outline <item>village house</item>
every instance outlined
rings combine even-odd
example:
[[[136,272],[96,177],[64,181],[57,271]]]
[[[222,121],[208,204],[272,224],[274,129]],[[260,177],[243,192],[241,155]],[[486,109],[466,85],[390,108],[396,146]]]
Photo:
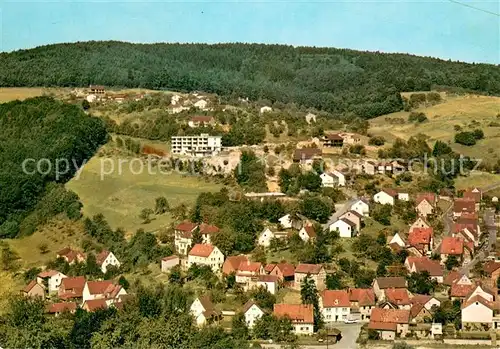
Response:
[[[434,213],[436,201],[436,195],[433,193],[423,193],[418,195],[415,203],[416,205],[416,210],[419,215],[422,216],[426,217]]]
[[[463,301],[474,291],[475,285],[473,281],[469,279],[466,275],[462,275],[461,277],[452,282],[449,292],[450,298],[452,301],[457,300]]]
[[[448,256],[455,255],[460,262],[462,262],[465,260],[470,260],[465,256],[467,256],[466,249],[464,245],[464,240],[460,237],[453,237],[447,236],[442,239],[440,250],[441,262],[443,263],[447,260]]]
[[[197,227],[197,224],[188,221],[184,221],[176,226],[174,229],[174,245],[177,252],[183,255],[186,255],[192,243],[192,234]]]
[[[325,287],[326,274],[325,270],[322,265],[318,264],[304,264],[302,263],[297,265],[295,269],[294,280],[294,289],[300,289],[302,281],[309,275],[314,282],[317,289],[322,291]]]
[[[397,197],[397,193],[395,190],[391,189],[384,189],[374,195],[374,202],[379,203],[383,205],[387,204],[393,206]]]
[[[161,271],[165,273],[170,271],[173,267],[180,265],[180,259],[179,257],[175,255],[170,255],[172,256],[168,256],[161,259]]]
[[[98,299],[111,300],[111,304],[122,296],[127,294],[126,290],[120,285],[116,285],[110,280],[103,280],[101,281],[87,281],[83,289],[82,295],[83,301],[92,300]]]
[[[256,321],[264,315],[264,312],[254,301],[250,300],[244,305],[243,309],[243,313],[245,318],[245,322],[248,328],[251,329],[253,328]]]
[[[248,287],[252,279],[253,278],[264,273],[263,267],[260,262],[253,262],[248,261],[240,263],[236,271],[236,283],[243,284],[244,290],[248,289]]]
[[[37,283],[43,285],[48,292],[50,293],[54,292],[58,292],[60,286],[63,278],[66,278],[67,276],[58,271],[54,270],[45,270],[37,275]]]
[[[204,223],[201,223],[198,228],[202,238],[203,243],[206,244],[210,244],[212,243],[211,239],[212,238],[210,237],[219,232],[219,228],[216,226]]]
[[[476,206],[476,210],[479,210],[479,205],[482,199],[482,190],[476,187],[472,187],[474,188],[469,188],[465,191],[463,193],[463,198],[472,200],[475,202]]]
[[[371,317],[368,327],[369,329],[376,330],[379,334],[381,340],[395,340],[396,336],[403,338],[405,337],[409,330],[410,316],[410,310],[392,309],[388,309],[374,308]]]
[[[362,198],[355,201],[354,201],[350,207],[350,210],[354,211],[362,215],[363,216],[369,216],[370,209],[368,201],[365,199]]]
[[[344,321],[348,319],[350,314],[350,306],[349,295],[346,290],[324,290],[320,296],[320,302],[319,304],[323,318],[326,323]]]
[[[98,265],[103,273],[106,273],[109,266],[113,266],[117,268],[119,268],[121,264],[113,253],[109,251],[105,250],[104,250],[96,256],[96,261]]]
[[[384,308],[401,309],[410,310],[411,306],[410,297],[409,291],[405,288],[389,288],[384,290],[384,294],[385,304],[389,306],[382,305],[379,307]]]
[[[89,312],[93,312],[102,309],[106,309],[108,308],[108,304],[105,299],[98,298],[100,299],[94,299],[84,300],[81,307],[86,311]]]
[[[83,298],[83,290],[86,284],[86,280],[84,276],[79,276],[77,277],[71,277],[63,278],[60,285],[58,293],[59,298],[64,300],[78,298]]]
[[[329,231],[338,231],[340,237],[349,238],[355,236],[357,233],[356,224],[353,222],[345,218],[341,218],[336,221],[329,226]]]
[[[277,264],[274,264],[269,274],[278,277],[279,280],[283,282],[293,282],[295,277],[295,269],[294,265],[286,262],[281,262]]]
[[[431,278],[432,279],[439,283],[443,283],[443,277],[444,275],[442,266],[438,261],[429,259],[428,257],[416,257],[410,256],[406,258],[405,265],[409,273],[421,273],[425,271],[428,272]]]
[[[222,316],[220,312],[216,310],[212,302],[208,296],[202,296],[195,299],[190,308],[190,312],[195,319],[196,324],[200,327],[212,323],[217,322],[221,320]]]
[[[309,225],[302,227],[302,229],[298,232],[300,238],[305,242],[309,241],[310,240],[314,240],[316,237],[316,233],[313,227],[314,226]]]
[[[432,319],[432,315],[431,311],[426,308],[423,304],[419,303],[412,303],[410,311],[411,323],[427,323],[431,321]]]
[[[97,94],[104,94],[105,92],[105,87],[101,85],[90,85],[89,87],[90,93]]]
[[[71,313],[71,314],[75,313],[77,308],[77,304],[74,302],[60,302],[58,303],[54,303],[49,305],[46,313],[57,316],[65,312]]]
[[[265,228],[260,234],[257,239],[257,244],[260,246],[267,248],[271,245],[271,241],[274,239],[281,239],[287,237],[289,233],[285,231],[278,231],[274,232],[270,229],[269,228]]]
[[[406,243],[403,239],[400,234],[396,232],[393,236],[387,236],[387,246],[388,244],[390,248],[394,250],[399,250],[406,247]],[[395,249],[394,246],[394,245],[399,246],[399,249]]]
[[[321,139],[322,145],[323,147],[328,148],[339,147],[339,148],[343,147],[344,141],[344,139],[340,134],[336,133],[331,133],[329,134],[325,134]]]
[[[392,288],[395,289],[400,289],[398,288],[407,289],[407,283],[405,277],[377,277],[373,282],[372,288],[376,296],[379,301],[385,301],[385,294],[384,290]]]
[[[85,262],[86,258],[85,254],[79,251],[73,249],[69,247],[67,247],[63,249],[59,251],[58,250],[56,257],[64,259],[67,263],[71,265],[75,263],[75,262],[80,263]]]
[[[431,253],[433,246],[433,228],[415,228],[409,232],[407,240],[408,245],[417,249],[422,255],[426,255],[427,253]]]
[[[427,295],[414,294],[411,299],[411,301],[412,305],[421,304],[424,308],[430,312],[433,311],[433,307],[438,307],[442,304],[441,303],[438,299],[433,296]]]
[[[463,213],[467,213],[472,214],[476,212],[476,205],[474,200],[465,198],[458,198],[454,200],[453,209],[453,216],[456,218],[460,217]]]
[[[204,127],[208,126],[212,126],[215,124],[215,120],[212,116],[208,116],[198,115],[197,116],[193,116],[188,123],[188,126],[192,128]]]
[[[353,289],[349,289],[349,299],[351,307],[351,316],[357,315],[360,321],[364,322],[368,322],[370,318],[372,310],[376,305],[376,301],[375,294],[372,289],[366,289],[357,288]]]
[[[489,261],[484,264],[483,269],[486,275],[486,276],[490,278],[492,282],[496,283],[498,279],[500,276],[500,261]]]
[[[338,187],[345,186],[345,177],[341,172],[337,171],[334,171],[330,172],[325,172],[320,175],[320,177],[322,181],[322,186],[325,187]]]
[[[461,317],[462,327],[466,329],[472,328],[475,329],[479,328],[480,330],[484,326],[491,327],[493,320],[493,315],[495,307],[492,301],[490,301],[478,295],[475,295],[468,300],[462,304],[461,311]]]
[[[250,288],[253,288],[252,284],[253,286],[257,288],[261,287],[265,289],[272,294],[276,294],[277,291],[279,286],[279,280],[277,276],[271,275],[259,275],[255,278],[257,279],[252,279],[250,284]]]
[[[378,165],[376,162],[369,160],[367,160],[362,164],[361,169],[362,172],[370,175],[374,175],[377,173],[378,169]]]
[[[298,163],[305,165],[312,165],[315,159],[316,160],[320,160],[322,156],[322,152],[321,149],[315,148],[304,148],[300,149],[295,149],[293,156],[293,162]]]
[[[475,246],[479,246],[479,226],[476,221],[475,223],[461,223],[457,222],[453,223],[451,230],[452,236],[461,238],[465,241],[471,242]],[[458,220],[462,219],[460,217]]]
[[[245,262],[244,263],[248,262],[248,257],[244,255],[239,255],[235,256],[231,256],[227,257],[223,264],[222,271],[223,275],[228,275],[234,273],[235,275],[240,264],[241,263]]]
[[[431,228],[431,225],[422,217],[418,217],[414,223],[410,226],[409,230],[410,232],[414,229],[419,228]]]
[[[350,210],[339,216],[339,219],[346,219],[356,224],[356,231],[360,231],[361,229],[361,224],[363,219],[363,215],[353,210]]]
[[[224,256],[220,250],[215,246],[207,244],[195,244],[188,254],[187,268],[191,267],[194,264],[210,266],[214,273],[218,273],[221,269],[222,265],[224,261]]]
[[[314,325],[313,306],[309,304],[275,304],[273,314],[277,317],[286,317],[290,318],[293,328],[294,334],[312,335],[314,332]]]
[[[34,298],[39,297],[43,299],[45,299],[45,287],[37,282],[36,280],[32,280],[32,281],[28,283],[28,285],[21,290],[21,295],[25,296],[26,297],[30,297]]]
[[[305,225],[311,225],[312,223],[311,221],[304,216],[300,214],[296,213],[297,214],[287,214],[282,217],[278,219],[280,226],[284,229],[289,229],[293,228],[294,229],[299,230]]]

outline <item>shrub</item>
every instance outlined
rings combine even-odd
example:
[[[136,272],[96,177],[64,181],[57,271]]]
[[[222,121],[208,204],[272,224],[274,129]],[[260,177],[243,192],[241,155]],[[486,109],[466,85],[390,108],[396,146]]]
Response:
[[[416,122],[421,123],[428,120],[428,119],[425,114],[426,113],[420,112],[412,112],[409,114],[408,121],[412,122]]]
[[[385,138],[381,136],[376,136],[371,138],[370,139],[368,143],[369,143],[369,145],[381,146],[385,144]]]
[[[472,146],[476,144],[476,138],[472,132],[460,132],[455,135],[455,143],[456,143],[468,146]]]

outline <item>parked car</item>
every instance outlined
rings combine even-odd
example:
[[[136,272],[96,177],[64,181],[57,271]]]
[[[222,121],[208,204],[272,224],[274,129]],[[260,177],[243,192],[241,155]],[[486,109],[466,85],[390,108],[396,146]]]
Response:
[[[344,320],[344,323],[347,324],[353,324],[358,322],[358,320],[356,319],[348,319]]]

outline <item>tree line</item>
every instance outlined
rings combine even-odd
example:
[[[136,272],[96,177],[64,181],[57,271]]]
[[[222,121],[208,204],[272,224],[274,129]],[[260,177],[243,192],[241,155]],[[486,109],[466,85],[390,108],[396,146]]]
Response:
[[[352,114],[360,117],[369,118],[404,109],[404,104],[399,92],[404,91],[426,91],[437,86],[448,87],[453,90],[472,91],[489,94],[500,95],[500,70],[497,66],[485,64],[469,64],[403,54],[389,54],[329,48],[296,47],[281,45],[243,44],[134,44],[112,41],[93,41],[68,44],[58,44],[0,54],[0,86],[85,86],[91,84],[102,84],[107,86],[211,92],[226,97],[247,97],[252,100],[264,99],[271,102],[292,103],[327,111],[340,115]]]

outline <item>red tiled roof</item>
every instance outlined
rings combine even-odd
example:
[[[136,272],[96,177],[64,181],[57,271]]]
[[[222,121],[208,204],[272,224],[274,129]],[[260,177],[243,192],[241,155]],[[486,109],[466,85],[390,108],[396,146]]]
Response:
[[[239,255],[235,256],[229,256],[224,262],[223,267],[223,271],[225,274],[229,274],[236,271],[239,266],[242,262],[244,262],[248,261],[248,257],[244,255]]]
[[[375,279],[380,289],[395,288],[405,288],[408,286],[404,277],[380,277]]]
[[[36,284],[37,286],[37,284],[36,280],[33,280],[29,282],[28,285],[23,288],[23,292],[27,293],[31,291]]]
[[[409,323],[410,318],[410,314],[409,310],[394,309],[390,309],[374,308],[371,313],[371,321],[375,322],[390,323],[401,324],[405,324]]]
[[[417,303],[413,303],[410,310],[410,314],[412,318],[416,317],[424,308],[424,304]]]
[[[213,120],[213,118],[212,116],[196,115],[191,117],[191,121],[198,122],[209,122]]]
[[[461,213],[466,212],[471,213],[475,212],[475,204],[474,200],[472,200],[464,198],[459,198],[454,201],[453,212],[457,213]]]
[[[399,306],[400,305],[408,305],[410,304],[410,300],[407,289],[386,289],[384,290],[387,301]]]
[[[336,133],[329,133],[324,135],[325,139],[332,140],[344,140],[344,139],[340,134]]]
[[[245,272],[258,273],[260,270],[262,266],[263,265],[259,262],[242,261],[238,267],[237,272]]]
[[[203,223],[199,226],[200,232],[202,234],[211,234],[219,232],[219,228],[216,226]]]
[[[60,273],[59,271],[55,270],[46,270],[36,275],[41,278],[46,278],[54,276]]]
[[[98,265],[102,265],[110,253],[109,251],[105,250],[101,251],[96,257],[96,261]]]
[[[304,229],[309,237],[312,238],[316,237],[316,232],[314,230],[313,226],[309,225],[305,226],[304,225]]]
[[[469,224],[471,223],[461,223],[457,222],[452,224],[452,233],[457,234],[461,232],[466,229],[470,232],[471,232],[475,239],[476,237],[477,239],[477,222],[475,223]]]
[[[191,256],[195,256],[207,258],[213,252],[214,248],[215,247],[209,244],[195,244],[188,254]]]
[[[106,300],[104,299],[94,299],[92,300],[87,300],[84,302],[84,306],[89,312],[95,311],[99,309],[103,309],[107,308]]]
[[[462,309],[467,307],[477,302],[482,304],[490,309],[494,310],[494,303],[489,301],[478,295],[475,296],[471,298],[466,302],[462,305]]]
[[[60,313],[64,311],[70,311],[68,312],[75,311],[77,308],[77,304],[74,302],[61,302],[59,303],[54,303],[49,305],[48,309],[48,313],[54,314],[55,313]]]
[[[331,308],[332,307],[350,307],[349,295],[347,291],[343,290],[324,290],[321,296],[322,297],[323,307]]]
[[[413,246],[418,247],[422,245],[426,245],[430,244],[433,233],[433,228],[423,228],[417,227],[419,228],[415,228],[409,233],[407,241],[409,245]]]
[[[281,262],[277,264],[276,265],[276,266],[281,272],[284,278],[285,277],[290,277],[294,276],[296,270],[293,264],[285,262]]]
[[[80,260],[84,260],[86,258],[85,254],[79,251],[67,247],[57,252],[57,256],[65,258],[68,262],[69,263],[71,263],[80,259]]]
[[[322,153],[321,149],[315,148],[304,148],[300,149],[295,149],[293,157],[293,160],[297,161],[302,160],[308,160],[313,158],[317,156],[321,156],[323,154]]]
[[[252,300],[250,300],[246,302],[243,308],[243,313],[246,313],[253,305],[257,306],[262,312],[262,309],[258,306],[259,305]]]
[[[426,295],[414,294],[410,301],[413,304],[420,304],[425,305],[428,301],[432,299],[433,297],[429,295]]]
[[[443,276],[443,269],[439,261],[432,260],[427,257],[412,257],[408,257],[408,262],[410,266],[415,265],[416,272],[420,272],[427,271],[430,276]]]
[[[494,261],[489,261],[485,263],[483,268],[486,273],[490,275],[494,272],[500,268],[500,262]]]
[[[443,284],[450,286],[457,280],[461,278],[463,276],[457,271],[450,271],[446,276],[443,281]]]
[[[465,285],[454,283],[451,286],[450,292],[450,296],[453,297],[457,297],[464,298],[475,289],[475,285]]]
[[[369,329],[387,331],[396,331],[397,329],[397,323],[393,323],[377,322],[370,320],[368,327]]]
[[[428,192],[426,193],[420,193],[417,195],[416,204],[418,205],[421,201],[426,200],[432,205],[434,206],[436,199],[436,194]]]
[[[192,232],[197,226],[197,224],[188,221],[184,221],[177,225],[174,229],[183,232]]]
[[[258,277],[258,281],[263,282],[276,282],[278,281],[278,277],[274,275],[259,275]]]
[[[59,298],[63,299],[74,298],[81,298],[86,281],[84,276],[79,276],[77,277],[62,278],[61,284],[59,288]]]
[[[275,316],[280,317],[288,316],[292,321],[292,323],[300,323],[311,324],[314,322],[313,315],[313,306],[309,304],[306,305],[302,304],[275,304],[273,312]]]
[[[359,306],[366,306],[375,305],[375,295],[373,289],[366,289],[356,288],[354,289],[350,289],[349,292],[349,299],[351,302],[355,302],[359,303]]]
[[[384,192],[392,197],[396,197],[398,194],[396,190],[389,188],[384,188],[380,191]]]
[[[177,255],[172,255],[170,256],[164,257],[163,256],[162,261],[167,261],[176,259],[180,259],[179,258]]]
[[[448,236],[443,238],[441,245],[440,252],[441,254],[454,255],[459,255],[463,254],[464,246],[464,242],[462,238],[456,237],[450,237]]]
[[[272,263],[271,264],[267,264],[264,269],[264,271],[268,273],[272,272],[272,271],[276,265],[277,264]]]
[[[102,281],[88,281],[87,283],[87,287],[91,295],[97,295],[104,294],[109,287],[113,286],[113,282],[109,280],[104,280]]]
[[[480,189],[476,188],[470,188],[465,191],[464,190],[463,196],[464,198],[474,200],[475,203],[479,203],[481,201],[482,193]],[[476,192],[472,191],[475,189],[479,190]]]
[[[318,274],[322,269],[323,268],[322,265],[318,264],[306,264],[300,263],[295,269],[295,273],[312,274]]]

